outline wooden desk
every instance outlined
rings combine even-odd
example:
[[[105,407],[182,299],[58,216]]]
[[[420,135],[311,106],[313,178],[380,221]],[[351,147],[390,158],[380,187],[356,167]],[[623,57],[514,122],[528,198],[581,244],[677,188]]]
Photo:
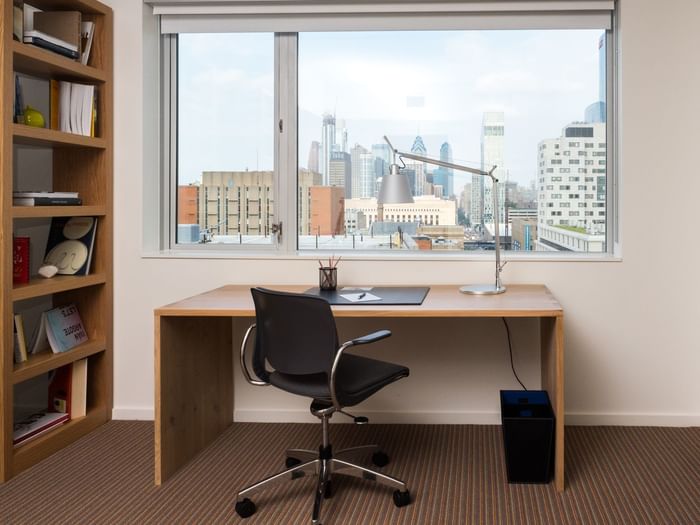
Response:
[[[249,286],[225,286],[157,309],[155,315],[155,481],[158,486],[210,443],[233,422],[233,364],[232,331],[232,317],[255,317]],[[373,306],[365,303],[332,307],[335,317],[417,317],[531,317],[540,319],[542,388],[548,391],[556,418],[555,457],[555,487],[561,492],[564,488],[564,372],[563,309],[544,285],[509,285],[506,293],[492,296],[479,296],[460,294],[456,285],[432,286],[422,305],[408,306]],[[301,292],[309,286],[270,286],[274,289]]]

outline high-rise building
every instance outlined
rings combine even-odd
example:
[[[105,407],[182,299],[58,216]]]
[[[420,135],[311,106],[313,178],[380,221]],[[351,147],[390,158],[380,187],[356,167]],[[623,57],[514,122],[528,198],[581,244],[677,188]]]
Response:
[[[351,160],[350,154],[342,151],[332,151],[329,168],[330,170],[329,178],[330,186],[343,187],[345,198],[350,198],[352,194],[352,183]]]
[[[606,64],[607,56],[606,35],[604,32],[599,39],[598,43],[599,65],[598,63],[599,77],[599,92],[598,101],[588,106],[585,111],[585,121],[591,123],[597,123],[606,122],[606,100],[607,96],[606,87]]]
[[[377,171],[376,176],[377,178],[382,177],[388,174],[390,165],[393,160],[393,154],[389,145],[384,143],[385,144],[373,144],[371,147],[371,151],[375,158],[381,161],[377,163]]]
[[[542,249],[562,249],[580,251],[596,251],[603,246],[606,220],[605,203],[606,169],[606,123],[572,123],[564,128],[561,137],[541,141],[538,146],[538,242],[542,243]],[[586,239],[588,235],[598,239]]]
[[[439,167],[433,171],[433,184],[442,186],[445,197],[451,197],[454,193],[453,181],[454,175],[452,168]],[[440,161],[453,163],[452,149],[449,143],[445,142],[441,145],[440,152]]]
[[[336,148],[336,120],[334,115],[324,114],[322,124],[322,135],[320,161],[320,172],[322,176],[322,184],[326,186],[330,185],[330,162],[331,154]]]
[[[312,141],[310,147],[308,161],[307,166],[309,170],[313,172],[320,173],[319,165],[320,143],[317,141]]]
[[[336,137],[335,144],[337,150],[342,152],[349,153],[348,148],[348,131],[346,127],[345,119],[338,119],[336,127]]]
[[[406,159],[405,162],[407,168],[413,170],[415,174],[413,189],[414,196],[419,196],[424,194],[426,190],[425,185],[427,181],[426,174],[427,170],[425,162],[408,159]],[[427,156],[427,149],[424,144],[423,140],[421,136],[417,135],[411,148],[411,153],[421,156]]]
[[[504,133],[505,125],[503,112],[485,112],[483,116],[481,140],[481,158],[482,170],[490,171],[494,165],[498,167],[493,174],[499,181],[498,192],[499,224],[505,224],[505,179],[506,171],[504,167]],[[494,223],[492,185],[491,178],[475,175],[471,178],[473,188],[478,178],[483,188],[483,208],[482,223]]]
[[[361,145],[357,144],[351,150],[351,165],[352,177],[351,194],[353,198],[363,198],[372,197],[375,191],[376,169],[374,155]]]

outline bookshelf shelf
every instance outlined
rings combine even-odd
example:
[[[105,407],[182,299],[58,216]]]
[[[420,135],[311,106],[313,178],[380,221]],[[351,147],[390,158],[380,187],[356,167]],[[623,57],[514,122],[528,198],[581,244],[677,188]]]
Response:
[[[13,384],[19,383],[78,360],[106,350],[106,340],[102,338],[95,340],[90,340],[66,352],[55,354],[50,351],[46,351],[30,356],[26,362],[15,365],[15,369],[13,375]]]
[[[81,11],[83,21],[94,22],[94,34],[88,65],[13,39],[13,0],[0,0],[0,98],[0,205],[0,317],[0,469],[0,484],[88,433],[111,418],[113,378],[113,177],[113,14],[111,8],[95,0],[32,0],[29,5],[45,11]],[[13,285],[13,237],[31,237],[33,254],[40,253],[51,217],[99,216],[90,272],[87,276],[56,276],[50,279],[34,276],[28,284]],[[87,357],[86,415],[75,419],[15,448],[13,444],[14,412],[27,398],[27,388],[44,388],[45,373]],[[96,85],[96,138],[14,123],[15,77],[17,73],[31,77],[26,84],[32,97],[47,97],[50,104],[50,81],[55,80]],[[90,340],[67,352],[56,354],[49,352],[33,355],[25,363],[13,364],[14,344],[14,314],[21,314],[25,322],[25,338],[33,333],[38,312],[68,304],[76,304]],[[12,194],[38,182],[48,189],[79,192],[85,206],[20,207],[12,205]],[[35,274],[41,261],[31,258],[30,274]]]
[[[57,275],[47,280],[39,276],[31,278],[29,283],[25,284],[14,285],[12,291],[12,301],[19,301],[77,289],[103,284],[107,282],[107,276],[103,273],[98,273],[85,276]]]
[[[90,66],[85,65],[52,52],[44,50],[38,47],[13,41],[12,48],[15,72],[23,73],[29,75],[47,79],[58,78],[65,80],[90,83],[104,83],[107,76],[104,71]]]
[[[104,216],[106,213],[106,206],[90,206],[85,205],[81,206],[14,206],[11,213],[13,218],[39,218],[83,216]]]
[[[12,468],[15,474],[19,473],[92,431],[104,423],[109,417],[106,407],[99,407],[89,410],[85,416],[71,420],[32,440],[13,449]]]
[[[29,145],[45,147],[82,147],[104,149],[108,146],[104,138],[96,137],[91,137],[63,132],[46,128],[40,128],[19,124],[12,124],[12,131],[15,144]]]

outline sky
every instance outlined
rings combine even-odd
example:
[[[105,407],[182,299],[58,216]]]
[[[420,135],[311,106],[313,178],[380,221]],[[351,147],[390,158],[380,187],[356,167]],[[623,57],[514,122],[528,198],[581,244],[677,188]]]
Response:
[[[416,135],[421,134],[430,156],[438,158],[441,143],[451,143],[454,162],[479,168],[481,123],[484,111],[503,111],[505,115],[505,167],[509,179],[525,185],[536,177],[538,141],[560,136],[563,126],[583,119],[586,106],[598,100],[598,42],[603,30],[536,31],[349,32],[329,33],[303,33],[299,35],[299,163],[306,168],[311,140],[321,141],[322,114],[331,113],[347,127],[349,148],[358,143],[369,149],[386,134],[399,150],[409,150]],[[272,33],[179,35],[179,153],[180,183],[197,181],[205,170],[273,169],[274,43]],[[456,174],[455,192],[472,177]]]

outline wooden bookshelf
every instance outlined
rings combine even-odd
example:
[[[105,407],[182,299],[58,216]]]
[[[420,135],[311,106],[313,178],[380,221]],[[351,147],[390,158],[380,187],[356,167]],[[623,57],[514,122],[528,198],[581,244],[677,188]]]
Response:
[[[3,233],[0,237],[0,424],[0,483],[7,480],[90,432],[111,418],[113,375],[113,83],[113,16],[110,8],[94,0],[33,0],[26,3],[44,10],[79,10],[85,19],[96,23],[90,58],[87,65],[40,48],[14,41],[12,33],[13,0],[0,0],[2,11],[0,27],[0,72],[2,98],[0,105],[0,218]],[[33,236],[37,228],[48,227],[51,217],[94,216],[99,220],[89,275],[83,276],[56,276],[48,280],[35,275],[25,284],[12,284],[13,234]],[[87,413],[17,447],[12,444],[14,393],[25,381],[41,379],[42,375],[83,358],[88,358]],[[96,137],[91,137],[13,123],[15,72],[40,82],[54,80],[94,84],[98,90]],[[28,361],[17,364],[13,362],[13,315],[26,307],[28,301],[55,307],[73,303],[77,305],[89,337],[88,341],[64,353],[45,352],[30,356]],[[12,190],[28,190],[21,185],[23,174],[16,153],[27,147],[49,152],[46,177],[52,186],[46,190],[79,192],[84,206],[19,207],[12,205]],[[31,330],[27,330],[28,345],[31,345]]]

